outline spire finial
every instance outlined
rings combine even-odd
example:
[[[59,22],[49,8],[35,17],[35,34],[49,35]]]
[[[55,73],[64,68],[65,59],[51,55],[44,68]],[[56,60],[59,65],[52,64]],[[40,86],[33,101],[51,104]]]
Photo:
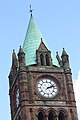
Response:
[[[30,11],[29,11],[31,14],[32,17],[32,13],[33,11],[31,7],[31,3],[30,5]]]

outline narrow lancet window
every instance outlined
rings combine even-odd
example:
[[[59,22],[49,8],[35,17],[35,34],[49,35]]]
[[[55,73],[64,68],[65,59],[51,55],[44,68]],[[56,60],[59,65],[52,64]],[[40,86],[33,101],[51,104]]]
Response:
[[[50,66],[49,56],[46,54],[45,58],[46,56],[46,66]]]
[[[43,66],[44,64],[44,58],[42,54],[40,56],[41,65]]]
[[[38,115],[38,120],[44,120],[44,116],[42,112],[39,112]]]
[[[65,120],[65,117],[63,113],[61,111],[59,114],[58,120]]]
[[[51,111],[48,116],[48,120],[54,120],[54,115]]]

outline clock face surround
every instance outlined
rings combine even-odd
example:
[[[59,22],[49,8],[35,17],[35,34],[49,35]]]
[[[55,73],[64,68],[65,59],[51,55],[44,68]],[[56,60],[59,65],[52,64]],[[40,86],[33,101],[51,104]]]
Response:
[[[43,79],[39,79],[37,86],[38,92],[41,96],[47,98],[51,98],[55,97],[58,93],[58,86],[56,82],[52,79],[48,78],[41,78]]]

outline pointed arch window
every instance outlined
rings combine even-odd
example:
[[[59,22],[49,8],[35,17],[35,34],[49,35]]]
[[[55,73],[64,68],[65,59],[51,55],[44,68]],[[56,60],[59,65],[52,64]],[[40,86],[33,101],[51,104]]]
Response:
[[[54,120],[54,115],[51,111],[48,116],[48,120]]]
[[[45,59],[46,57],[46,66],[50,66],[49,56],[46,54]]]
[[[43,67],[44,63],[44,57],[41,53],[40,58],[41,64]]]
[[[21,120],[21,117],[19,115],[19,120]]]
[[[72,120],[75,120],[73,111],[72,110],[71,108],[70,111]]]
[[[16,85],[13,91],[12,102],[13,106],[13,110],[17,109],[16,108],[16,97],[17,85]]]
[[[39,112],[38,115],[38,120],[44,120],[44,114],[41,112]]]
[[[19,105],[19,89],[17,89],[16,94],[16,107],[20,106]]]
[[[60,112],[59,115],[58,120],[65,120],[65,116],[64,116],[63,112]]]

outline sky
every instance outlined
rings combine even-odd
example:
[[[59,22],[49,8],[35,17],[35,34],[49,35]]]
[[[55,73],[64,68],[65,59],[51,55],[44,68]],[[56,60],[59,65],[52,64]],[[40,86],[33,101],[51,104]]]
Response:
[[[69,55],[70,63],[70,64],[72,72],[72,76],[73,80],[77,107],[79,119],[80,120],[80,86],[79,88],[80,82],[80,0],[33,0],[1,0],[0,3],[0,109],[1,107],[0,114],[1,114],[0,119],[3,120],[11,120],[10,114],[10,110],[9,91],[9,85],[8,76],[10,71],[12,60],[12,52],[14,48],[17,54],[18,53],[20,45],[22,46],[23,44],[29,21],[30,16],[29,9],[30,4],[32,5],[33,13],[33,15],[39,28],[45,39],[47,44],[51,51],[54,56],[56,56],[56,50],[57,52],[58,50],[60,57],[62,52],[63,46]]]

